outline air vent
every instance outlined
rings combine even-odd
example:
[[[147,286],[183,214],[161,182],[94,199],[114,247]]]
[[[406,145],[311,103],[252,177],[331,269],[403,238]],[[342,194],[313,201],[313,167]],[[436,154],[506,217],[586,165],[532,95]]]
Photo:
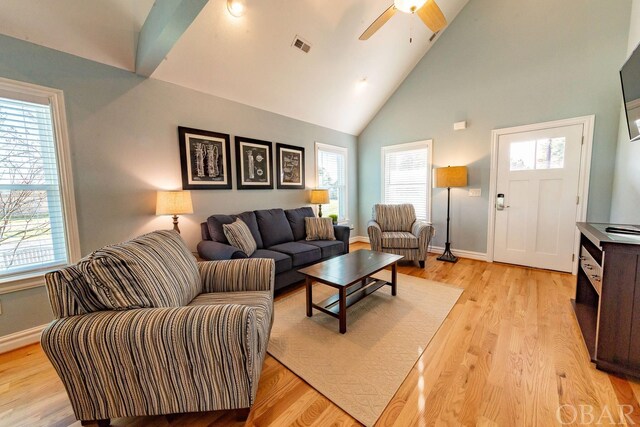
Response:
[[[292,44],[292,46],[304,52],[304,53],[308,53],[311,49],[311,45],[306,41],[300,37],[296,35]]]

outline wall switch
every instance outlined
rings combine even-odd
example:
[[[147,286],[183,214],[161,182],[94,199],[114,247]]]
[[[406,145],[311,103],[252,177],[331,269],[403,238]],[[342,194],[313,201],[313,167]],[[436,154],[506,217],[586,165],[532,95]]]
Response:
[[[481,197],[481,189],[479,188],[475,189],[469,189],[468,195],[470,196],[468,197]]]

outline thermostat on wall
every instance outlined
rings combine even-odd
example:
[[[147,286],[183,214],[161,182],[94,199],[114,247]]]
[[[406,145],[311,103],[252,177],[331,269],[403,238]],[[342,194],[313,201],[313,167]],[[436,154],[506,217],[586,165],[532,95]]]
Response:
[[[454,130],[462,130],[466,129],[467,125],[467,122],[465,121],[462,121],[454,123],[454,127],[453,125]]]

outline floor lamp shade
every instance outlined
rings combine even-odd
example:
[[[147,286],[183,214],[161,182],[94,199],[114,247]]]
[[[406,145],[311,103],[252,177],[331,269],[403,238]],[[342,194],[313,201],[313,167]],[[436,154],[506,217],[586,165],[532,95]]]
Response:
[[[178,219],[177,215],[182,214],[193,214],[193,208],[191,196],[191,191],[157,191],[156,215],[173,215],[173,220],[174,230],[180,232],[178,225]]]
[[[447,188],[447,228],[445,248],[444,253],[437,260],[456,263],[457,257],[451,253],[451,244],[449,239],[450,223],[450,209],[451,187],[462,187],[467,186],[467,166],[448,166],[450,167],[438,168],[435,172],[435,186],[441,188]]]
[[[435,186],[441,188],[462,187],[467,186],[467,166],[450,166],[448,167],[440,168],[436,169]]]

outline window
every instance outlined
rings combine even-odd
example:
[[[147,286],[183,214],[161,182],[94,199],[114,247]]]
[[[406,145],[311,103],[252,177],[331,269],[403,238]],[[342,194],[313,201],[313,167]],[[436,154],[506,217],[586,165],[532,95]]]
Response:
[[[338,221],[343,222],[348,221],[347,179],[347,149],[340,147],[326,144],[316,143],[316,180],[318,188],[325,188],[329,190],[329,195],[330,203],[323,206],[323,211],[324,217],[333,214],[338,215]]]
[[[517,142],[510,143],[510,171],[536,170],[545,169],[560,169],[564,167],[565,145],[566,141],[564,137],[545,139]]]
[[[430,221],[431,213],[431,140],[412,143],[382,147],[382,166],[383,174],[382,203],[391,204],[410,203],[414,205],[417,218]]]
[[[18,280],[42,275],[46,271],[76,260],[79,252],[74,204],[64,120],[64,106],[61,91],[0,79],[0,282],[14,282]]]

